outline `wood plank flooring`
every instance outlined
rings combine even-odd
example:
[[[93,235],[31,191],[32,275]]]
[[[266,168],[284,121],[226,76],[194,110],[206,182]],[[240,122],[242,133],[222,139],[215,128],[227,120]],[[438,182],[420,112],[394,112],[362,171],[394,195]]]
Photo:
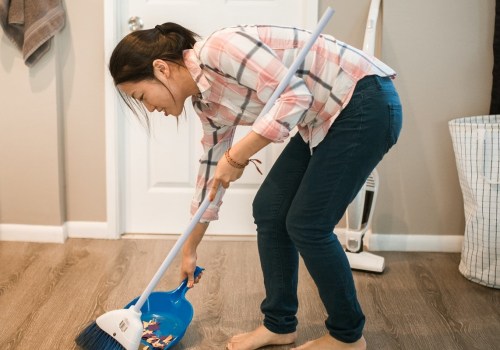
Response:
[[[141,293],[173,244],[173,240],[101,240],[69,239],[64,245],[9,242],[0,242],[0,350],[25,349],[76,349],[73,340],[85,325],[107,311],[119,309]],[[459,254],[383,252],[387,267],[383,274],[354,272],[360,302],[367,317],[365,333],[369,349],[449,350],[487,350],[500,349],[500,290],[484,287],[467,280],[458,272]],[[182,341],[175,348],[179,350],[206,349],[223,349],[230,335],[254,329],[262,321],[258,306],[263,297],[262,279],[255,242],[239,242],[207,240],[198,248],[199,264],[207,268],[202,281],[187,294],[195,310],[195,316]],[[324,334],[324,311],[315,288],[307,271],[302,264],[299,285],[299,344]],[[160,283],[158,290],[171,290],[179,284],[177,260]],[[268,347],[273,350],[290,350],[291,346]]]

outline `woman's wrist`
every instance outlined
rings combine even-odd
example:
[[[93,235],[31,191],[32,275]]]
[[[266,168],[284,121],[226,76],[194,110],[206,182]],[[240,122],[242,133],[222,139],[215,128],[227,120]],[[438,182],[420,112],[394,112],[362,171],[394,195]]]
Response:
[[[256,163],[261,163],[261,161],[256,159],[250,159],[252,156],[271,142],[270,140],[252,131],[243,138],[231,147],[225,152],[225,157],[227,162],[233,167],[239,169],[243,169],[251,162],[255,165],[258,171],[262,174]]]
[[[261,175],[263,174],[261,170],[259,168],[257,164],[261,164],[262,162],[258,159],[248,159],[243,163],[241,163],[237,161],[232,158],[229,152],[230,152],[231,148],[229,148],[225,153],[224,155],[226,160],[231,167],[238,169],[243,169],[251,162],[253,163],[256,168],[256,169]]]
[[[260,135],[253,131],[250,131],[247,135],[240,140],[231,147],[230,156],[236,161],[243,164],[253,156],[259,151],[266,146],[272,141]]]
[[[249,160],[252,155],[253,154],[246,155],[245,152],[245,148],[240,145],[236,144],[231,147],[225,152],[225,156],[228,161],[232,161],[234,165],[235,164],[247,165]]]
[[[192,247],[187,245],[185,245],[182,250],[182,254],[186,256],[188,256],[196,254],[196,247]]]
[[[235,168],[242,169],[246,167],[249,163],[249,159],[244,160],[237,160],[232,157],[230,153],[231,149],[231,146],[224,154],[226,160],[231,166]]]

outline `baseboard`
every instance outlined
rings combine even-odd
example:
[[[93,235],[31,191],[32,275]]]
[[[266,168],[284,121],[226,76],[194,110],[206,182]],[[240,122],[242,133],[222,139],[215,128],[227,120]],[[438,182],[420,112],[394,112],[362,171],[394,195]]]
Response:
[[[396,234],[369,234],[365,236],[365,246],[371,251],[435,252],[461,252],[463,236],[457,235],[418,235]],[[206,234],[203,240],[224,241],[256,241],[256,235],[228,235]],[[161,239],[174,240],[178,238],[178,235],[144,234],[126,234],[121,237],[124,239]],[[345,229],[340,228],[335,231],[341,242],[345,242]]]
[[[226,234],[206,233],[203,238],[204,241],[220,241],[237,242],[241,242],[256,241],[258,237],[254,234]],[[124,239],[140,239],[163,240],[176,240],[179,238],[179,234],[123,234],[121,237]]]
[[[416,235],[394,234],[373,234],[369,236],[369,249],[373,251],[393,251],[416,252],[444,252],[457,253],[461,252],[463,241],[463,235]]]
[[[463,235],[432,235],[400,234],[388,234],[372,233],[365,236],[365,246],[371,251],[391,251],[414,252],[461,252],[463,241]],[[345,240],[344,229],[336,229],[336,233],[342,243]]]
[[[107,222],[100,222],[71,221],[59,226],[33,225],[7,224],[0,224],[0,241],[19,241],[53,243],[64,243],[67,238],[115,239],[118,237],[109,232]],[[463,236],[459,235],[424,235],[402,234],[376,234],[372,233],[365,236],[365,244],[370,251],[391,251],[414,252],[461,252],[463,240]],[[207,235],[206,240],[212,240],[247,241],[256,240],[256,236],[226,235]],[[123,238],[136,239],[142,239],[153,238],[157,239],[166,238],[165,235],[124,235]],[[340,228],[335,231],[342,243],[345,236],[344,229]],[[173,235],[170,239],[176,239],[177,235]]]
[[[0,224],[0,241],[21,241],[30,242],[53,243],[64,243],[67,237],[67,232],[64,226],[34,225],[8,224]]]
[[[65,223],[69,238],[83,238],[106,239],[116,239],[117,237],[109,233],[108,226],[106,222],[97,222],[75,221],[70,221]]]
[[[67,238],[83,238],[106,239],[117,239],[114,235],[108,233],[108,226],[106,222],[86,222],[70,221],[60,226],[38,225],[6,224],[0,224],[0,241],[22,241],[29,242],[52,243],[64,243]]]

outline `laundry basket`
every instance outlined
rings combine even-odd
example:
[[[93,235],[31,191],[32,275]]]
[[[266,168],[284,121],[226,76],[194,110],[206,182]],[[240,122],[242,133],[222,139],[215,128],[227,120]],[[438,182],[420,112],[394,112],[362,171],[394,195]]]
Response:
[[[500,162],[500,115],[484,115],[455,119],[449,122],[449,127],[452,139],[459,179],[464,201],[465,230],[459,271],[468,279],[480,284],[495,288],[500,288]]]

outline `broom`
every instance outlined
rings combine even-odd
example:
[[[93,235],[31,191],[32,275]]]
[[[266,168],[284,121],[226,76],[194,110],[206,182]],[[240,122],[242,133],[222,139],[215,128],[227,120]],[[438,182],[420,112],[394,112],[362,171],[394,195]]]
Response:
[[[149,284],[141,295],[136,304],[127,309],[114,310],[104,314],[99,317],[79,334],[75,340],[78,346],[85,350],[137,350],[139,346],[143,331],[143,325],[141,319],[141,309],[169,266],[182,247],[210,203],[207,195],[193,217],[190,224],[177,241],[165,259]],[[260,115],[267,113],[288,84],[290,80],[304,60],[306,55],[332,16],[334,12],[331,8],[327,8],[312,35],[288,70],[286,74],[262,110]]]

